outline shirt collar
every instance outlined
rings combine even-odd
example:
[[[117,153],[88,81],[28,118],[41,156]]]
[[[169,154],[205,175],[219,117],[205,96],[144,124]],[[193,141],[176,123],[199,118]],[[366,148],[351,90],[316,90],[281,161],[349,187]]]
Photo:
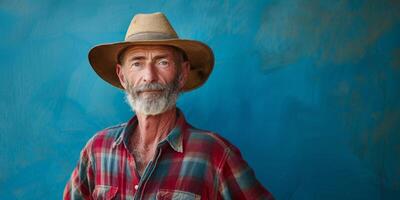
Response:
[[[183,132],[184,134],[186,127],[187,129],[187,124],[184,116],[182,112],[177,107],[177,118],[176,123],[173,129],[168,133],[167,137],[158,144],[158,146],[160,146],[167,142],[171,147],[174,151],[182,153],[183,151]],[[137,116],[135,115],[126,123],[124,128],[123,128],[122,132],[113,143],[113,148],[118,145],[120,145],[122,141],[123,143],[128,150],[129,144],[129,139],[134,129],[137,125],[138,123]]]

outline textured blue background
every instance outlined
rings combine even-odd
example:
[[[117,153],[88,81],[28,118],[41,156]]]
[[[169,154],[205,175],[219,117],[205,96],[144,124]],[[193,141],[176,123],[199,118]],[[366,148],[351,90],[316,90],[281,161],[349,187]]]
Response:
[[[400,2],[395,0],[322,1],[318,0],[246,1],[50,1],[43,0],[29,1],[1,0],[0,8],[0,199],[60,199],[65,183],[77,161],[81,149],[87,140],[97,131],[111,125],[126,121],[132,114],[123,100],[123,93],[102,81],[92,70],[87,60],[88,49],[97,44],[122,40],[132,16],[139,12],[165,12],[181,37],[197,39],[207,43],[214,49],[216,58],[215,69],[207,83],[199,89],[183,95],[178,103],[191,123],[198,127],[216,131],[240,148],[261,182],[279,199],[400,199]]]

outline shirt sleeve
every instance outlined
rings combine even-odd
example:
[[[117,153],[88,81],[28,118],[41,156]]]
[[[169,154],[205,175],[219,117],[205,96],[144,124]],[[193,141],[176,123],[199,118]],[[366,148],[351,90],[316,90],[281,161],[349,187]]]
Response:
[[[230,148],[226,149],[224,157],[220,167],[219,181],[218,188],[218,194],[219,198],[224,199],[275,199],[270,192],[262,186],[262,184],[256,179],[255,174],[248,164],[242,157],[240,152],[235,146]]]
[[[91,194],[93,190],[94,184],[94,171],[92,168],[92,163],[89,156],[87,145],[81,152],[80,157],[77,165],[73,171],[71,176],[65,187],[63,197],[64,200],[78,200],[85,199],[83,200],[92,199]]]

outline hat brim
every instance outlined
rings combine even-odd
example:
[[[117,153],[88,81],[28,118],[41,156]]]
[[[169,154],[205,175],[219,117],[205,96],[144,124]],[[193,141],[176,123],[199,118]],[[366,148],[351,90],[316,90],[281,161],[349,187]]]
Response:
[[[186,83],[182,90],[185,91],[189,91],[199,87],[205,83],[209,76],[214,66],[214,56],[212,50],[205,44],[198,41],[179,39],[169,39],[165,40],[129,41],[105,44],[97,45],[90,50],[88,56],[90,64],[96,73],[104,80],[117,88],[124,89],[122,86],[116,73],[116,66],[118,62],[118,56],[121,51],[130,46],[141,45],[160,45],[173,46],[179,48],[185,52],[191,66],[187,82]]]

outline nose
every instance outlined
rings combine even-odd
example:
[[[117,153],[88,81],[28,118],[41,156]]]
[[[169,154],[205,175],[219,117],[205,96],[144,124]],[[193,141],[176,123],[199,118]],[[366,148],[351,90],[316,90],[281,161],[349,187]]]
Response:
[[[157,76],[157,72],[153,63],[152,62],[148,62],[150,63],[147,63],[145,68],[143,72],[143,81],[146,83],[151,83],[156,81]]]

